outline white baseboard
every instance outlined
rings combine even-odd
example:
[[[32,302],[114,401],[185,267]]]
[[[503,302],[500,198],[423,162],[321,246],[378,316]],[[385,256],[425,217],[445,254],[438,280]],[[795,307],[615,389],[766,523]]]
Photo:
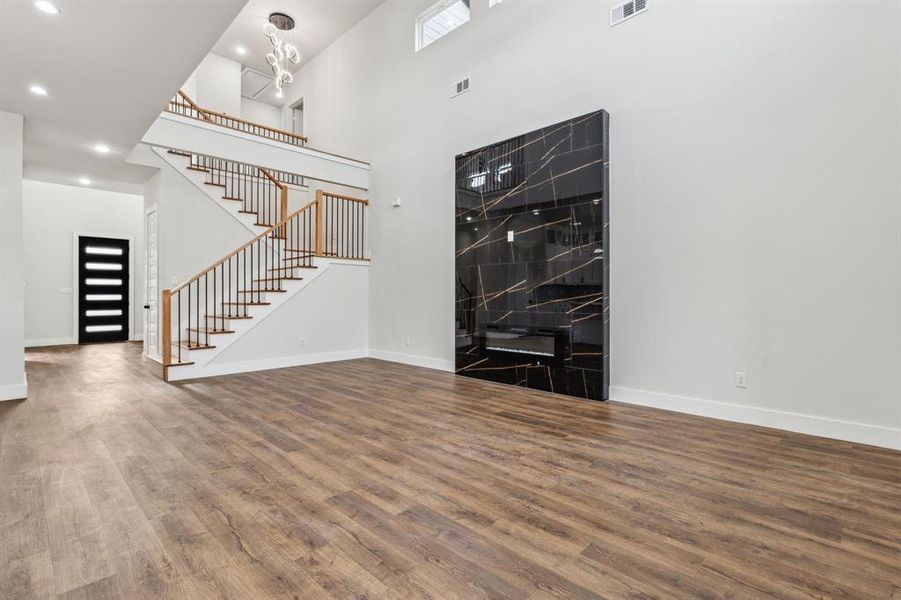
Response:
[[[610,397],[611,401],[651,407],[730,421],[767,427],[852,442],[901,450],[901,428],[887,427],[751,406],[668,394],[623,387],[611,386]]]
[[[0,401],[25,399],[27,396],[28,385],[27,387],[27,374],[23,383],[3,386],[0,386]]]
[[[169,381],[173,381],[274,369],[362,358],[369,356],[368,350],[364,349],[340,351],[271,358],[258,360],[225,363],[219,364],[215,363],[196,366],[192,365],[169,367]]]
[[[70,337],[62,337],[58,338],[49,338],[25,340],[24,345],[26,348],[31,347],[54,346],[61,345],[73,345],[77,343],[77,341]]]
[[[384,350],[370,349],[369,356],[373,358],[439,370],[453,372],[455,368],[454,360],[449,360],[439,359],[417,355],[407,354]]]

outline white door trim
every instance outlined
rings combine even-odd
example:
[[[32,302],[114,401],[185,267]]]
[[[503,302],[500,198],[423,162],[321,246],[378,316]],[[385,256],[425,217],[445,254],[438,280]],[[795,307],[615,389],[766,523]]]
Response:
[[[157,217],[156,246],[157,244],[157,273],[155,289],[157,290],[157,314],[159,314],[159,230],[159,221],[158,206],[154,204],[145,209],[143,226],[144,232],[144,300],[142,304],[143,326],[143,336],[144,342],[142,351],[143,355],[157,361],[159,357],[148,353],[149,336],[147,329],[149,323],[147,311],[143,307],[150,304],[148,293],[149,286],[147,284],[150,279],[150,270],[148,262],[149,256],[149,247],[147,225],[148,218],[152,213],[156,213]],[[159,348],[160,332],[159,323],[157,323],[157,353],[159,353]]]

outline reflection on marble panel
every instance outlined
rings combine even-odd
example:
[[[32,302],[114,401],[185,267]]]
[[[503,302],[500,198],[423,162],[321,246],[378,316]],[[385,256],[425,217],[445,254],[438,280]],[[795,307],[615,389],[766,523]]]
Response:
[[[608,113],[599,111],[456,156],[456,367],[459,374],[604,401],[608,398],[609,364],[608,167]]]

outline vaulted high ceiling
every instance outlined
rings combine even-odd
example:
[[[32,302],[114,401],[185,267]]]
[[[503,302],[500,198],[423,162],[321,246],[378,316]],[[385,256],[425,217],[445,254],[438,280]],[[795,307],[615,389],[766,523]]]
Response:
[[[238,16],[215,45],[213,52],[271,76],[270,66],[264,60],[272,45],[262,31],[271,13],[278,12],[287,14],[295,20],[295,29],[281,33],[282,40],[301,49],[302,59],[300,65],[288,65],[288,70],[294,72],[381,4],[383,0],[250,0]],[[274,104],[281,104],[274,97],[274,90],[271,85],[255,99]],[[239,54],[238,48],[244,49],[247,53]]]

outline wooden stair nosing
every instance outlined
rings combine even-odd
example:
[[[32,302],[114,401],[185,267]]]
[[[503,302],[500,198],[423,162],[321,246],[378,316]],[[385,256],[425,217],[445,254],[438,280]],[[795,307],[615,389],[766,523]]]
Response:
[[[194,333],[202,335],[208,335],[229,334],[236,332],[233,330],[211,329],[209,328],[187,328],[188,333]]]
[[[237,290],[237,293],[242,294],[253,294],[276,293],[285,293],[288,291],[284,289],[259,289],[255,290],[251,289],[252,290]]]
[[[303,277],[296,277],[290,276],[292,277],[280,277],[261,279],[257,279],[251,280],[255,283],[260,282],[270,282],[290,280],[294,280],[298,281],[303,280]]]
[[[171,367],[186,366],[193,365],[196,363],[193,361],[184,361],[180,362],[174,362],[163,366],[166,367]]]
[[[172,344],[173,348],[177,348],[180,347],[191,351],[198,350],[212,349],[216,347],[212,345],[200,344],[196,344],[189,341],[186,341],[182,343],[174,342]]]
[[[236,320],[251,319],[254,317],[250,315],[233,315],[209,314],[205,314],[204,317],[207,320],[213,320],[217,319],[222,320]]]
[[[271,305],[271,302],[254,302],[219,302],[220,305],[230,306],[234,305],[241,306],[256,306]]]

